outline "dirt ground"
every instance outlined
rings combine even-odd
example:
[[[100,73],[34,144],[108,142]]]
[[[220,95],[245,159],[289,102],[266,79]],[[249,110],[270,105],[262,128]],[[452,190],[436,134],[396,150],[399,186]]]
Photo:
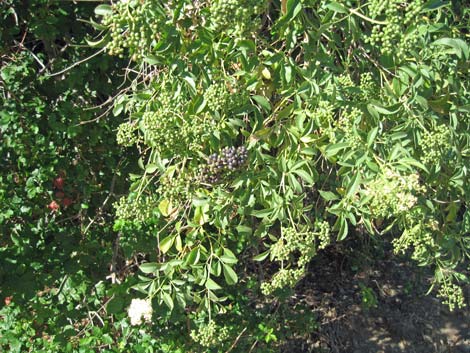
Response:
[[[281,350],[286,353],[321,353],[470,353],[470,286],[465,287],[467,307],[452,312],[436,298],[435,293],[425,296],[429,288],[432,273],[404,259],[397,259],[390,250],[383,253],[378,261],[368,260],[368,254],[363,254],[349,258],[344,252],[330,249],[319,256],[309,265],[309,274],[297,287],[293,302],[301,302],[316,313],[319,329],[308,337],[292,338]],[[362,303],[364,297],[368,297],[370,305]]]

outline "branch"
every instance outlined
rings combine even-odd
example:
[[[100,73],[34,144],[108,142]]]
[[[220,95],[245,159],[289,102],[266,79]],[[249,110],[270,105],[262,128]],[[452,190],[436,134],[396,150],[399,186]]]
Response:
[[[243,334],[247,329],[246,327],[245,327],[236,338],[232,345],[231,346],[225,353],[227,353],[231,352],[238,342]]]
[[[81,60],[62,70],[58,72],[50,74],[48,74],[45,76],[51,77],[63,74],[64,73],[81,64],[89,60],[105,51],[106,47],[103,47],[102,49],[86,58]]]

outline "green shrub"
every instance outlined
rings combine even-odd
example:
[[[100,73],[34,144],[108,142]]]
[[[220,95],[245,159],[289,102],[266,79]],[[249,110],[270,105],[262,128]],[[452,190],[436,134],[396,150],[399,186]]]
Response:
[[[434,266],[439,294],[451,309],[464,305],[460,284],[468,282],[461,265],[468,265],[470,219],[468,177],[470,132],[468,79],[469,51],[465,33],[469,14],[463,5],[434,1],[297,1],[144,1],[127,1],[98,6],[95,11],[102,19],[99,29],[104,30],[100,44],[110,54],[130,58],[135,74],[129,90],[115,101],[115,110],[128,116],[119,129],[118,141],[125,146],[136,145],[140,152],[141,175],[134,175],[128,196],[115,205],[117,214],[116,229],[122,229],[122,224],[147,225],[149,237],[156,237],[159,245],[140,266],[140,283],[133,287],[169,310],[189,309],[207,313],[209,322],[214,314],[223,314],[237,297],[254,273],[246,270],[253,260],[273,262],[267,268],[277,270],[259,286],[266,296],[295,285],[302,278],[309,260],[328,244],[351,237],[390,237],[396,253],[409,253],[419,265]],[[239,150],[248,151],[241,161]]]
[[[0,348],[12,351],[103,351],[174,352],[241,351],[274,351],[287,334],[283,326],[296,327],[297,313],[279,303],[273,313],[266,303],[273,298],[286,298],[306,272],[308,263],[323,249],[346,239],[370,239],[391,243],[396,254],[407,254],[419,265],[434,268],[436,293],[451,309],[464,306],[463,291],[470,252],[469,170],[470,156],[468,9],[461,2],[417,1],[211,0],[129,0],[97,5],[91,20],[92,4],[66,5],[37,0],[29,7],[15,6],[11,0],[2,3],[2,88],[3,107],[0,118],[1,148],[0,203],[1,296],[13,295],[13,304],[1,307]],[[121,283],[106,283],[107,265],[123,255]],[[112,98],[112,119],[96,118],[91,108]],[[364,307],[378,306],[374,292],[364,285],[362,293]],[[299,313],[308,325],[297,332],[316,329],[316,318]],[[70,47],[87,36],[90,48]],[[133,303],[146,303],[144,308],[131,307],[132,326],[126,309]],[[47,74],[64,69],[64,73],[54,77]],[[92,24],[100,34],[90,35]]]

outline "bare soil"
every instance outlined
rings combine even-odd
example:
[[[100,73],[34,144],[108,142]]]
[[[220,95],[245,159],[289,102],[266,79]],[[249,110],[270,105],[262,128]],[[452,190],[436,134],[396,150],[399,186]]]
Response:
[[[292,337],[280,352],[352,353],[470,353],[470,286],[465,287],[467,306],[463,309],[457,309],[452,312],[436,298],[435,293],[427,294],[432,276],[431,271],[419,267],[410,260],[398,258],[387,250],[379,256],[380,260],[369,260],[378,256],[365,253],[348,258],[346,249],[327,249],[309,265],[309,273],[296,289],[296,293],[292,300],[292,305],[301,302],[316,314],[320,328],[306,337]],[[363,298],[367,296],[367,291],[373,298],[367,303],[363,303]]]

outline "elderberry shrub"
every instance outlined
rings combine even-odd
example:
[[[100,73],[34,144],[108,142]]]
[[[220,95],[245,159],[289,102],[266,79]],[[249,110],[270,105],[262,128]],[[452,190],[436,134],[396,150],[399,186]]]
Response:
[[[224,147],[219,154],[215,153],[209,156],[207,163],[201,170],[200,177],[201,182],[211,184],[215,184],[221,182],[226,176],[239,169],[246,163],[248,156],[248,152],[245,146],[237,147],[232,146],[230,147]]]

